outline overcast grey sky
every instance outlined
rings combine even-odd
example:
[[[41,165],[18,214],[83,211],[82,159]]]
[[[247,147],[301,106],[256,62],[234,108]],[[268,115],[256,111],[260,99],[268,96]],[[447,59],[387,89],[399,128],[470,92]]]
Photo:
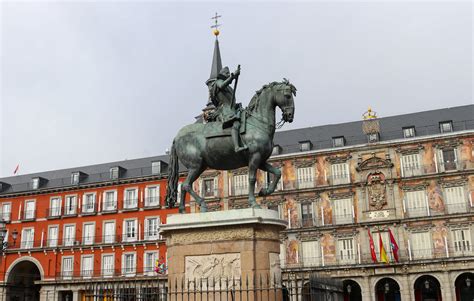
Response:
[[[0,3],[1,37],[0,176],[10,176],[19,162],[21,174],[163,154],[180,127],[192,122],[207,102],[207,89],[204,83],[209,75],[214,39],[209,28],[212,14],[217,11],[223,16],[220,41],[223,64],[234,68],[241,63],[242,68],[237,95],[238,100],[246,105],[255,91],[268,82],[288,77],[297,87],[295,122],[282,128],[286,129],[358,120],[369,104],[382,116],[468,104],[473,102],[472,52],[473,10],[471,1],[458,2],[362,1],[270,2],[183,2],[177,3],[152,1],[22,2],[4,2]]]

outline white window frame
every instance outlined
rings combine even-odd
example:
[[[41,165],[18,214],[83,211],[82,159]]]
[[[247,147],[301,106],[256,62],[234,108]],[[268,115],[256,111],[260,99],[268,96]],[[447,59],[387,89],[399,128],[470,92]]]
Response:
[[[200,179],[200,188],[201,196],[205,198],[212,198],[218,196],[218,177],[208,177]],[[206,194],[205,187],[205,182],[208,181],[212,181],[212,191],[208,194]]]
[[[453,122],[451,121],[443,121],[439,123],[440,132],[443,133],[449,133],[453,132]],[[445,125],[449,125],[449,129],[446,130],[444,127]]]
[[[151,171],[152,175],[156,175],[161,173],[162,166],[161,161],[152,161],[151,164]]]
[[[264,188],[268,188],[271,183],[271,178],[275,177],[270,173],[268,172],[264,172]],[[283,177],[284,173],[282,171],[281,176],[275,189],[275,191],[282,191],[283,189]]]
[[[428,216],[430,215],[430,211],[428,203],[428,198],[426,190],[414,190],[412,191],[404,191],[404,210],[408,215],[408,217],[417,217]]]
[[[156,264],[156,260],[158,260],[159,256],[159,252],[157,251],[145,251],[143,257],[143,270],[145,275],[150,276],[155,276],[156,274],[154,270],[155,264]],[[153,254],[154,256],[153,264],[150,266],[147,265],[148,258],[147,255],[149,254]]]
[[[32,181],[32,189],[35,190],[39,188],[40,183],[40,179],[38,178],[33,178]]]
[[[49,225],[48,228],[48,233],[47,231],[48,236],[47,241],[47,246],[50,247],[56,247],[58,246],[59,236],[59,225]],[[55,239],[51,238],[51,230],[52,228],[56,228],[56,235]]]
[[[451,233],[453,249],[454,254],[458,256],[461,255],[469,255],[473,253],[472,237],[471,230],[469,227],[465,227],[461,228],[451,229]],[[463,239],[459,236],[464,236],[464,239]]]
[[[248,185],[248,176],[247,172],[242,174],[234,174],[232,178],[232,182],[233,194],[235,196],[245,195],[248,194],[249,190]]]
[[[88,254],[86,255],[82,255],[81,258],[81,277],[86,278],[91,278],[93,277],[94,269],[94,254]],[[87,270],[84,264],[85,259],[90,259],[91,266]]]
[[[34,247],[35,228],[33,227],[24,227],[26,228],[22,228],[21,235],[20,247],[23,249],[30,249]],[[27,231],[31,231],[29,235],[26,235],[25,232]]]
[[[85,222],[83,223],[82,232],[82,244],[85,245],[93,245],[95,242],[95,222]],[[86,226],[92,226],[92,233],[88,233],[90,234],[86,236]]]
[[[119,167],[111,167],[109,170],[109,175],[111,180],[114,180],[119,179],[120,175],[119,176],[120,171]]]
[[[351,238],[341,238],[337,240],[337,249],[339,257],[339,263],[342,264],[355,264],[356,262],[356,257],[355,240],[352,236]],[[349,244],[349,240],[352,247],[353,248],[348,248],[344,249],[343,247]],[[347,244],[343,242],[347,240]]]
[[[75,185],[79,184],[80,180],[80,173],[78,172],[73,172],[71,175],[71,185]]]
[[[64,224],[63,229],[63,246],[74,246],[75,244],[76,228],[76,224]],[[73,227],[72,236],[73,237],[67,237],[68,231],[67,233],[66,228]]]
[[[49,217],[59,217],[61,216],[62,200],[61,196],[52,196],[54,197],[50,197],[49,210]],[[53,201],[58,201],[58,206],[53,206]]]
[[[97,194],[96,192],[86,192],[88,193],[84,193],[82,199],[82,211],[80,212],[87,214],[94,213],[96,212]],[[88,195],[92,197],[92,208],[88,208],[89,206],[88,202],[87,204],[88,199]]]
[[[412,138],[416,137],[416,131],[414,126],[409,126],[411,127],[406,127],[402,128],[403,132],[404,139],[405,138]]]
[[[124,201],[123,205],[124,209],[134,209],[138,208],[138,198],[139,192],[138,187],[129,187],[124,189]],[[130,191],[134,191],[135,197],[134,199],[130,199],[128,193],[128,192],[132,192]]]
[[[116,241],[116,221],[114,220],[104,220],[102,226],[103,224],[103,228],[102,232],[103,238],[102,242],[105,243],[115,243]],[[106,225],[107,224],[113,224],[113,233],[106,233],[107,228]]]
[[[400,157],[401,176],[403,177],[407,177],[418,176],[422,174],[421,157],[419,153],[415,153],[411,154],[402,154]]]
[[[112,190],[107,190],[103,192],[102,199],[102,212],[106,212],[115,211],[117,210],[117,194],[118,194],[116,189]],[[114,199],[110,200],[106,197],[111,193],[113,193],[113,198]]]
[[[75,193],[74,195],[66,195],[65,198],[64,211],[64,215],[68,216],[75,215],[77,214],[78,202],[78,197]],[[72,210],[70,207],[71,200],[75,200],[71,203],[73,203]]]
[[[1,211],[2,220],[7,222],[11,221],[12,203],[10,202],[4,202],[1,207],[2,213]],[[5,206],[9,208],[9,210],[5,211]]]
[[[296,171],[297,177],[297,184],[299,189],[309,188],[313,188],[315,184],[314,185],[315,177],[315,170],[314,165],[310,165],[312,166],[304,167],[298,167]]]
[[[115,253],[105,253],[101,255],[101,275],[104,277],[112,277],[114,276],[115,262]],[[111,266],[109,267],[104,266],[105,263],[104,258],[105,257],[112,257],[111,264]]]
[[[145,207],[155,207],[160,205],[160,185],[147,185],[145,188]],[[156,195],[154,196],[150,196],[150,189],[155,189],[156,191]]]
[[[318,240],[313,240],[311,241],[302,241],[301,245],[302,253],[302,263],[304,267],[308,267],[321,266],[321,252],[320,241]]]
[[[338,225],[339,224],[350,224],[354,222],[354,203],[352,198],[339,198],[341,199],[336,199],[332,200],[333,206],[333,218],[334,224]]]
[[[144,236],[145,240],[155,240],[160,239],[159,231],[161,222],[160,220],[160,216],[147,216],[149,217],[145,217],[144,226],[145,230],[144,231]],[[151,220],[156,218],[157,224],[156,234],[154,235],[150,235],[149,227],[149,220]]]
[[[25,200],[24,205],[24,214],[23,219],[28,220],[30,220],[35,219],[36,213],[36,200],[32,199],[28,199],[30,200]],[[33,209],[28,209],[28,204],[33,204]]]
[[[138,219],[136,218],[132,218],[128,219],[124,219],[123,222],[123,236],[122,241],[125,242],[134,242],[138,241]],[[128,230],[127,224],[131,221],[134,221],[135,225],[135,228],[133,237],[129,237],[128,232],[127,234]]]
[[[437,149],[438,156],[439,160],[439,172],[448,172],[457,171],[459,166],[458,163],[459,158],[458,153],[457,147],[450,147],[448,148],[443,148]],[[446,160],[444,154],[445,156],[444,151],[453,150],[454,160],[455,161],[451,162]],[[455,169],[447,169],[446,166],[448,164],[454,164]]]
[[[331,164],[331,170],[332,184],[335,185],[347,184],[350,183],[350,179],[349,164],[348,162],[344,162],[342,163],[335,163]]]
[[[122,255],[122,275],[126,276],[131,277],[135,276],[136,272],[137,264],[137,257],[136,252],[124,252]],[[129,267],[127,267],[127,264],[126,259],[128,255],[133,255],[133,266]]]
[[[468,206],[468,199],[465,191],[464,186],[453,186],[451,187],[445,187],[444,189],[445,203],[448,214],[463,213],[467,212]]]
[[[430,231],[426,231],[422,232],[412,232],[410,236],[410,241],[412,256],[414,260],[423,259],[431,259],[433,255],[433,246],[432,235]]]
[[[61,273],[62,279],[72,279],[74,267],[74,256],[63,256],[61,259]],[[66,265],[65,264],[65,260],[70,260],[70,270],[65,270]]]
[[[332,137],[332,141],[333,147],[341,147],[345,146],[345,137],[343,136],[340,136],[336,137]]]

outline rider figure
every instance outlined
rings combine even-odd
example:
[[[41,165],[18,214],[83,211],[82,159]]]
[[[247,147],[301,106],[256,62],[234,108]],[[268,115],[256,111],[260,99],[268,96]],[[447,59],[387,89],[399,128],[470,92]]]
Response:
[[[240,152],[249,148],[244,143],[241,147],[239,143],[240,117],[241,113],[240,104],[236,105],[234,99],[234,89],[230,85],[234,79],[238,77],[240,73],[240,69],[236,69],[235,73],[230,74],[228,67],[224,67],[219,73],[216,80],[208,82],[208,84],[210,99],[217,109],[215,113],[217,119],[223,123],[223,128],[231,127],[231,134],[235,150],[235,152]]]

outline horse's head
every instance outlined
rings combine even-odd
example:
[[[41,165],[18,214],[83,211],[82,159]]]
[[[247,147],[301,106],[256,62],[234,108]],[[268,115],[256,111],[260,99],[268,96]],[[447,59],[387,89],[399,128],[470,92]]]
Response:
[[[296,90],[295,86],[290,83],[287,79],[284,79],[282,83],[277,86],[277,91],[280,93],[276,93],[275,98],[275,102],[278,107],[282,110],[282,117],[283,121],[291,123],[294,118],[294,101],[293,96],[296,96]]]

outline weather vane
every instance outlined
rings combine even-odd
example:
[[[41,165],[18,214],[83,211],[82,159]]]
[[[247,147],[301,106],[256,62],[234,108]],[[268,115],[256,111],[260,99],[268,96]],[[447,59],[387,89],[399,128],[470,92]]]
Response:
[[[218,24],[218,18],[219,18],[222,16],[217,14],[219,13],[216,12],[214,17],[210,18],[214,20],[214,25],[213,25],[209,28],[214,28],[213,33],[216,37],[216,39],[219,34],[221,32],[217,29],[222,25],[220,24]]]

